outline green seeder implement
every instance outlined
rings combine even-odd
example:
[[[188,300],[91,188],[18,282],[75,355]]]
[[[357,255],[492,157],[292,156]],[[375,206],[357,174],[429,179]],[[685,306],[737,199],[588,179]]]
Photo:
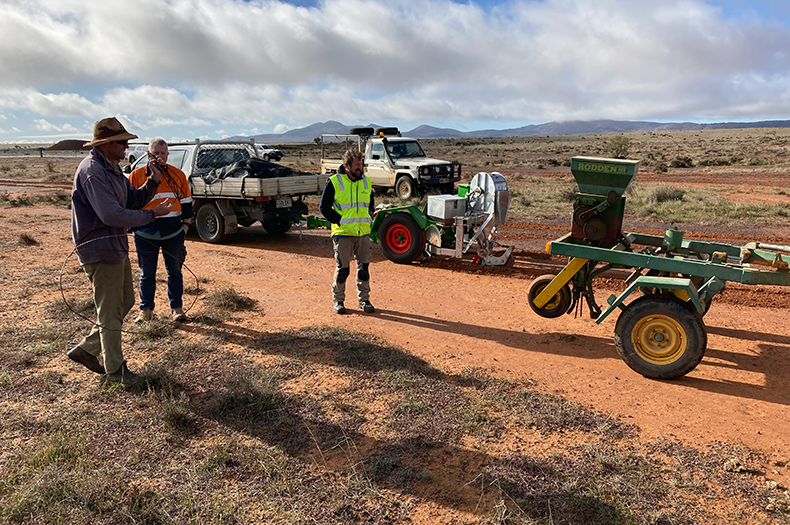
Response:
[[[554,318],[580,307],[583,297],[596,323],[600,323],[616,309],[621,309],[615,328],[615,342],[619,355],[632,369],[649,378],[675,378],[685,375],[696,367],[703,357],[708,342],[703,319],[715,295],[723,291],[728,281],[753,285],[790,285],[788,267],[790,247],[754,242],[738,247],[722,243],[686,240],[682,231],[672,228],[663,237],[622,231],[626,189],[638,172],[638,161],[583,157],[573,157],[571,169],[579,188],[574,205],[571,232],[547,245],[548,253],[570,257],[569,261],[560,274],[541,276],[532,283],[528,295],[529,306],[541,317]],[[611,294],[604,309],[598,306],[593,293],[593,279],[609,269],[632,269],[633,273],[626,279],[626,289],[617,296]],[[640,296],[626,304],[626,299],[636,292]]]

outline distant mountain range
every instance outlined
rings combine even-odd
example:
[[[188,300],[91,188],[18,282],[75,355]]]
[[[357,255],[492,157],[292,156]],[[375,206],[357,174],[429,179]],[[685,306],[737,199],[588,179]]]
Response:
[[[779,120],[748,122],[727,122],[702,124],[690,122],[664,123],[640,121],[595,120],[593,121],[578,121],[552,122],[509,129],[498,130],[492,129],[464,132],[449,128],[439,128],[423,124],[411,130],[400,130],[404,136],[427,139],[442,138],[488,138],[522,136],[545,136],[667,131],[707,130],[712,129],[775,128],[790,128],[790,120]],[[281,134],[264,134],[246,137],[238,136],[227,138],[228,141],[254,138],[256,142],[293,143],[309,143],[322,134],[346,134],[351,126],[335,121],[315,123],[307,127],[290,130]],[[370,127],[380,127],[375,124],[369,124]]]

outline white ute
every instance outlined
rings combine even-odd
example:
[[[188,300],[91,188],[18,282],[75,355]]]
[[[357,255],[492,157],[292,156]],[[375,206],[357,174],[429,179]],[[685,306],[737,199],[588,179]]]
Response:
[[[302,174],[289,168],[268,162],[258,157],[260,153],[253,140],[247,142],[197,141],[188,143],[169,144],[168,164],[183,170],[189,182],[194,202],[195,219],[194,224],[198,234],[205,242],[220,243],[230,234],[236,233],[239,226],[250,226],[258,220],[269,234],[283,234],[307,212],[307,206],[303,199],[303,195],[320,194],[330,175]],[[127,174],[147,162],[147,155],[143,155],[133,164],[123,169]]]
[[[336,139],[354,139],[361,152],[363,142],[365,155],[364,160],[365,174],[369,177],[374,188],[385,192],[390,189],[394,189],[397,195],[403,200],[415,197],[420,193],[430,190],[441,193],[450,194],[454,193],[454,186],[461,178],[461,165],[457,162],[449,162],[428,157],[425,153],[417,139],[401,137],[397,128],[351,128],[349,134],[345,135],[326,134],[321,136],[321,153],[320,174],[335,174],[342,162],[338,159],[324,159],[324,149],[325,141]]]

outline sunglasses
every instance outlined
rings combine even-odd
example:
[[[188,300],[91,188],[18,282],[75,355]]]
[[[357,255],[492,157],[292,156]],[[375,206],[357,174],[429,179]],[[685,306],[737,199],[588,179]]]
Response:
[[[120,141],[114,141],[118,144],[125,147],[128,146],[128,140],[124,140]]]

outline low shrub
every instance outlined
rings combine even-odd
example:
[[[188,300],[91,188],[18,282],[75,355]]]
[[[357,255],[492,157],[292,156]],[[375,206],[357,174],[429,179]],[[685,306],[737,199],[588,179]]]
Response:
[[[674,168],[690,168],[694,166],[693,160],[690,157],[684,156],[682,157],[677,157],[670,162],[670,166]]]
[[[673,185],[663,186],[655,188],[649,193],[648,198],[649,202],[659,203],[671,201],[682,201],[685,194],[685,190]]]

